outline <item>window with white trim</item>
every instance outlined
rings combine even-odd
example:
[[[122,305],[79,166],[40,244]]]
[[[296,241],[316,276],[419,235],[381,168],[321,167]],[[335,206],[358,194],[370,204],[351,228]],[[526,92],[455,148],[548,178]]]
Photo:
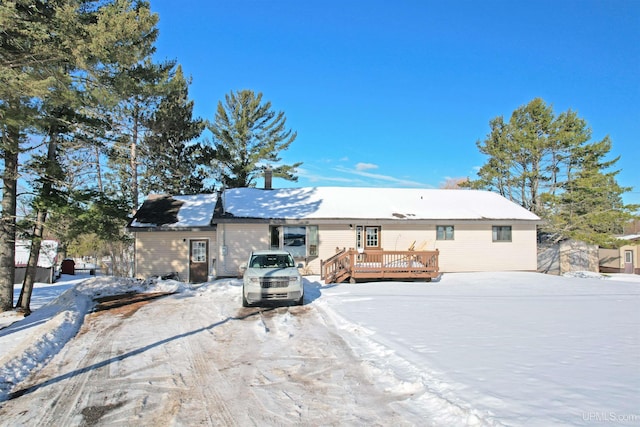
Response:
[[[512,242],[512,226],[492,226],[492,237],[494,242]]]
[[[356,226],[356,249],[379,249],[381,246],[381,226]]]
[[[437,227],[437,233],[436,240],[454,240],[454,226],[448,225],[440,225],[438,226]]]

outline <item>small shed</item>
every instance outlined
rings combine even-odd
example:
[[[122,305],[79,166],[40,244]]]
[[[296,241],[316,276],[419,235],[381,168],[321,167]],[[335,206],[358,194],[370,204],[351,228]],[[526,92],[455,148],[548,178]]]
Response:
[[[66,259],[62,261],[61,266],[61,273],[63,274],[74,275],[75,273],[75,261],[72,259]]]
[[[55,278],[55,267],[57,258],[59,242],[54,240],[43,240],[41,246],[37,264],[36,276],[35,281],[41,283],[53,283]],[[24,281],[31,245],[31,241],[27,240],[17,240],[15,247],[15,283],[23,283]]]
[[[583,271],[598,272],[598,246],[588,244],[584,242],[569,239],[556,243],[541,242],[538,246],[538,271],[544,273],[561,275],[568,272]]]

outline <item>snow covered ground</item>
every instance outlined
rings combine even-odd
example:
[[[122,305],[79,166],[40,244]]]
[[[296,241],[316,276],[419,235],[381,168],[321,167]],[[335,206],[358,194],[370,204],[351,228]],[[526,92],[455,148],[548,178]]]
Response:
[[[76,426],[85,422],[62,403],[60,415],[47,406],[53,397],[47,391],[110,364],[109,379],[118,370],[117,388],[130,383],[129,398],[138,402],[134,407],[121,402],[110,403],[111,419],[101,411],[93,424],[145,425],[144,408],[167,408],[169,380],[196,367],[201,379],[215,374],[215,380],[199,384],[206,394],[219,396],[208,411],[222,404],[224,416],[201,424],[272,425],[319,424],[489,425],[532,426],[640,425],[640,276],[577,274],[569,278],[530,273],[448,273],[432,283],[387,282],[326,285],[316,277],[305,278],[305,306],[265,311],[241,311],[241,281],[221,280],[196,286],[170,281],[147,283],[104,277],[64,277],[62,282],[35,287],[31,316],[20,320],[12,313],[0,313],[0,420],[18,425],[50,419],[52,411]],[[129,291],[178,293],[156,301],[114,323],[115,314],[90,318],[94,298]],[[180,425],[208,408],[187,408],[185,397],[174,402],[173,425]],[[248,395],[239,385],[246,382],[264,410],[262,415],[250,414],[238,397]],[[100,392],[73,387],[77,400],[88,399],[85,394],[98,394],[103,401],[114,398],[106,384]],[[86,347],[102,342],[97,335],[119,330],[108,338],[109,354]],[[192,354],[200,348],[219,365],[215,373]],[[210,331],[214,340],[191,342],[193,331]],[[145,346],[146,334],[134,329],[145,322],[156,336]],[[163,384],[153,392],[164,395],[162,402],[146,395],[152,382]],[[163,346],[172,363],[159,362]],[[80,360],[91,355],[89,368],[80,366]],[[296,418],[277,417],[284,408]],[[82,329],[83,324],[90,324],[94,332]],[[189,326],[187,333],[179,329],[181,323]],[[57,390],[58,399],[70,390]],[[69,364],[77,367],[63,375]],[[144,385],[134,393],[136,381]],[[85,378],[82,387],[92,382]]]

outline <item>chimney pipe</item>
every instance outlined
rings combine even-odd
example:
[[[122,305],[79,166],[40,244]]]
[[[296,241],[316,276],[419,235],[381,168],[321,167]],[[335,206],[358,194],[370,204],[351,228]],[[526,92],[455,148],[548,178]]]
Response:
[[[266,167],[264,171],[264,189],[271,190],[272,188],[272,171],[271,167]]]

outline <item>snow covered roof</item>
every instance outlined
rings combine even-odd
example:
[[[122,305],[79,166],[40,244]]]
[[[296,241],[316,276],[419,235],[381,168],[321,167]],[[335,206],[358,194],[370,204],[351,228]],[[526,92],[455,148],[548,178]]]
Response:
[[[472,190],[336,187],[305,187],[267,190],[254,188],[241,188],[225,190],[223,198],[224,213],[233,217],[267,219],[372,219],[441,220],[447,219],[470,220],[493,219],[539,221],[539,217],[520,206],[493,192]]]
[[[47,268],[51,268],[56,262],[58,247],[58,241],[52,240],[43,240],[41,243],[41,248],[39,254],[37,265],[38,267]],[[17,240],[15,246],[15,267],[25,267],[28,263],[31,244],[31,240]]]
[[[147,228],[164,227],[168,228],[201,227],[210,226],[217,200],[217,194],[202,194],[198,195],[184,195],[180,196],[158,195],[152,195],[147,198],[135,215],[129,226],[132,228]]]
[[[630,234],[632,235],[627,235],[618,237],[618,239],[623,240],[636,240],[640,239],[640,234]]]

